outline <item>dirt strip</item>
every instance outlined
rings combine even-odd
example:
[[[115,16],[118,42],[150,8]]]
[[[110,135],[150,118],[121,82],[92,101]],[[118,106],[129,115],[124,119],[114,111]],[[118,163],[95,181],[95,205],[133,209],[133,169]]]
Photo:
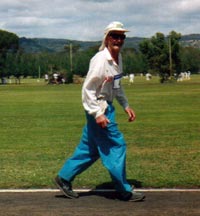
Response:
[[[7,193],[2,192],[0,195],[0,216],[84,216],[147,216],[145,215],[152,216],[200,216],[200,192],[146,192],[146,200],[142,202],[128,202],[120,201],[115,199],[115,194],[111,192],[81,192],[79,199],[70,199],[66,198],[59,192],[38,192],[30,193],[24,192],[16,193]]]

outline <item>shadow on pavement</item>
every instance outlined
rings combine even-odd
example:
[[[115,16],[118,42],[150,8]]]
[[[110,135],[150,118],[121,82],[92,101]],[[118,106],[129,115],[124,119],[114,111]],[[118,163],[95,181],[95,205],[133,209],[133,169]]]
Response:
[[[79,193],[79,197],[85,197],[94,196],[105,197],[103,198],[114,200],[119,199],[119,193],[116,191],[114,191],[114,186],[113,182],[106,182],[99,185],[97,185],[95,189],[87,192],[83,192]],[[133,188],[142,188],[142,182],[137,180],[133,180],[135,179],[131,180],[128,180],[129,183],[135,187]],[[63,195],[57,195],[54,197],[59,198],[63,198],[70,199]],[[108,189],[113,190],[113,191],[107,191],[105,190],[110,190]]]

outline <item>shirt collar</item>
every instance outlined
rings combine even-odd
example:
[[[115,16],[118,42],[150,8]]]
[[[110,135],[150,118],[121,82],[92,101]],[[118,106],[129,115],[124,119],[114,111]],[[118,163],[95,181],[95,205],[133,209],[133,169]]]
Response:
[[[106,55],[107,60],[109,61],[113,61],[112,57],[107,47],[106,48],[105,46],[104,51]]]
[[[103,51],[105,52],[107,60],[110,61],[114,62],[112,63],[116,65],[117,65],[113,59],[107,47],[105,47]],[[121,65],[121,53],[119,53],[119,65]]]

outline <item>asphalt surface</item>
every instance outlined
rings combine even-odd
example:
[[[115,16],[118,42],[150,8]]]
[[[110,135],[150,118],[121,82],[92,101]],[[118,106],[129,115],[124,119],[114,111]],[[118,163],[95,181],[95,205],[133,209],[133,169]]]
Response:
[[[2,192],[0,195],[0,216],[84,216],[147,216],[200,216],[200,192],[145,192],[146,197],[145,201],[139,202],[128,202],[116,200],[114,192],[105,193],[101,192],[85,192],[79,193],[80,197],[77,199],[70,199],[66,198],[59,192],[37,192],[31,193],[25,192],[15,193],[17,192],[11,193]]]

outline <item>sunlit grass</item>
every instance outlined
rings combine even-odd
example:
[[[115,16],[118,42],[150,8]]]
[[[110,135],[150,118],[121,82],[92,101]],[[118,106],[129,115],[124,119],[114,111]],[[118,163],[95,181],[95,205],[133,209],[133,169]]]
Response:
[[[200,91],[200,76],[192,76],[191,80],[180,83],[166,84],[160,84],[158,78],[154,78],[148,82],[142,77],[136,77],[134,84],[129,85],[128,80],[123,80],[124,87],[131,106],[134,108],[138,119],[133,123],[128,123],[126,115],[119,105],[115,103],[117,114],[117,119],[120,129],[124,134],[127,144],[127,178],[131,180],[135,179],[142,182],[143,187],[200,187],[200,173],[199,169],[200,155],[200,115],[199,111],[200,103],[199,97]],[[0,86],[0,159],[0,188],[38,188],[54,187],[52,180],[63,164],[66,158],[71,155],[80,139],[85,119],[84,113],[81,102],[81,85],[46,85],[43,81],[31,80],[24,80],[22,85],[16,85],[12,84],[4,86]],[[110,181],[110,176],[102,165],[100,160],[74,180],[74,187],[92,187]]]

